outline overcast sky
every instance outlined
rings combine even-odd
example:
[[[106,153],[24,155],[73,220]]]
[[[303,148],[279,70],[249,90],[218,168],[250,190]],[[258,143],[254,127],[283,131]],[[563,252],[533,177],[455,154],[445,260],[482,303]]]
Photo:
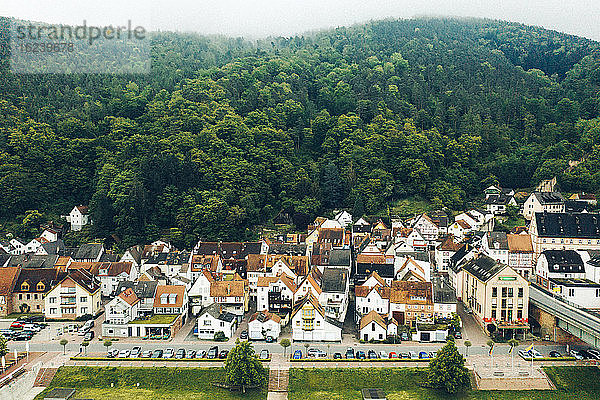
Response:
[[[134,24],[161,30],[192,31],[207,34],[223,34],[231,36],[261,37],[271,35],[281,35],[288,36],[312,30],[341,26],[387,17],[406,18],[425,15],[486,17],[542,26],[546,28],[586,37],[600,41],[600,0],[440,0],[436,1],[420,0],[251,0],[93,0],[0,0],[0,15],[57,23],[80,23],[85,19],[89,24],[104,25],[124,23],[131,19]]]

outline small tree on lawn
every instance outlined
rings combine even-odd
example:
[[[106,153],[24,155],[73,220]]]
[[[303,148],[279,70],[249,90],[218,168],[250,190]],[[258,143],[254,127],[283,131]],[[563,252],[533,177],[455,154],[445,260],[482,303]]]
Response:
[[[82,346],[84,347],[85,353],[87,356],[87,348],[89,345],[90,344],[89,341],[83,341],[81,345]]]
[[[287,349],[287,348],[291,346],[291,343],[289,339],[285,338],[280,341],[280,345],[283,347],[284,351],[284,357],[285,357]]]
[[[63,346],[63,354],[66,354],[66,345],[68,344],[68,340],[66,339],[61,339],[59,343]]]
[[[305,357],[308,357],[308,350],[310,345],[308,344],[310,343],[306,343],[304,344],[305,350]]]
[[[241,387],[244,394],[247,387],[263,385],[266,381],[265,370],[255,353],[254,349],[251,343],[247,341],[241,342],[236,339],[236,345],[229,353],[224,365],[225,372],[226,376],[225,380],[228,385]]]
[[[464,345],[466,348],[466,354],[468,357],[468,351],[469,347],[473,346],[472,345],[472,343],[468,340],[467,339],[464,343]]]
[[[8,353],[8,350],[6,338],[1,334],[0,335],[0,358]]]
[[[468,371],[464,366],[464,358],[458,351],[453,341],[449,341],[444,347],[437,352],[437,356],[429,364],[428,383],[431,387],[444,389],[448,393],[455,393],[466,387],[469,383]]]

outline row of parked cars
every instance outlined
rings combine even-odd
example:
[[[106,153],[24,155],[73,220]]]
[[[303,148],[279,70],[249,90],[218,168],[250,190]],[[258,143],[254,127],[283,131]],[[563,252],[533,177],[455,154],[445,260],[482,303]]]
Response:
[[[0,332],[7,340],[24,341],[30,340],[36,334],[49,325],[40,321],[43,321],[43,317],[35,317],[23,317],[16,320],[11,324],[9,329],[2,329]]]
[[[114,349],[108,350],[107,355],[108,358],[129,358],[176,359],[226,359],[230,351],[226,349],[219,350],[218,346],[214,346],[206,350],[196,350],[180,348],[176,350],[173,348],[149,350],[142,351],[141,346],[136,346],[131,349],[121,349],[123,350]],[[265,349],[260,352],[260,359],[269,359],[269,352]]]
[[[590,348],[591,349],[577,350],[570,350],[569,353],[564,355],[557,351],[549,351],[549,357],[552,358],[573,357],[579,360],[587,359],[600,360],[600,351],[596,349]],[[523,350],[519,350],[518,354],[524,359],[528,359],[535,358],[533,359],[546,358],[541,353],[534,349],[527,351]]]
[[[348,348],[344,356],[342,356],[342,353],[337,352],[333,354],[333,359],[356,359],[360,360],[367,359],[398,359],[402,358],[407,359],[428,359],[435,358],[437,352],[428,352],[424,351],[418,352],[388,352],[383,351],[377,352],[371,349],[367,351],[357,350],[356,351],[352,348]],[[311,358],[326,358],[328,353],[316,348],[309,348],[306,353],[306,357]],[[291,357],[294,359],[303,359],[303,354],[301,350],[296,350]]]

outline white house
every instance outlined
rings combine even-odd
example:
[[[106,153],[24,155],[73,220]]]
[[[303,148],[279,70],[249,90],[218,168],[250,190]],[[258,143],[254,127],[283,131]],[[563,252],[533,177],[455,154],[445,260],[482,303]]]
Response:
[[[106,297],[114,295],[120,282],[127,281],[135,281],[139,276],[139,270],[130,262],[105,262],[93,267],[93,271],[100,280],[101,284],[102,295]]]
[[[389,311],[390,287],[383,283],[371,287],[364,285],[355,287],[355,322],[359,323],[359,319],[373,311],[379,314],[387,314]]]
[[[48,242],[54,242],[58,240],[59,238],[59,233],[58,231],[54,229],[49,227],[49,228],[44,229],[40,236],[40,237],[45,239]]]
[[[447,272],[450,264],[450,260],[453,255],[460,249],[462,245],[454,241],[454,236],[450,234],[435,248],[434,255],[435,264],[437,271],[443,272]]]
[[[422,261],[414,259],[413,257],[408,256],[406,257],[400,257],[396,258],[394,266],[394,276],[396,280],[407,280],[430,281],[431,271],[431,266],[429,262]]]
[[[10,254],[13,255],[20,255],[25,254],[28,242],[23,239],[19,238],[11,238],[9,242],[12,249],[11,248]]]
[[[428,215],[424,213],[417,217],[414,221],[412,228],[416,229],[420,232],[424,239],[430,243],[434,242],[438,239],[439,233],[439,227]]]
[[[387,337],[387,325],[385,321],[382,316],[375,311],[371,311],[360,319],[359,327],[359,331],[360,339],[364,341],[384,341]]]
[[[248,329],[249,339],[254,340],[264,340],[268,336],[276,340],[279,337],[281,329],[281,318],[276,314],[265,311],[260,311],[253,314],[250,318],[248,324]]]
[[[558,296],[570,302],[575,304],[579,307],[595,310],[600,309],[600,284],[599,284],[588,279],[574,278],[549,278],[549,289]]]
[[[237,327],[237,319],[236,315],[223,310],[222,306],[216,304],[212,304],[203,311],[197,320],[197,335],[199,339],[207,339],[212,340],[217,332],[223,332],[226,338],[232,338]]]
[[[562,279],[568,279],[572,278],[581,279],[586,279],[586,273],[584,261],[582,255],[587,256],[588,252],[579,252],[572,250],[547,250],[542,252],[537,261],[536,268],[536,282],[544,287],[549,288],[550,286],[549,280],[553,278]]]
[[[105,322],[109,324],[124,325],[134,320],[138,317],[138,313],[140,300],[135,293],[132,288],[127,288],[105,305]]]
[[[565,212],[565,198],[558,192],[534,192],[528,197],[523,206],[523,215],[527,220],[531,220],[534,214],[543,212],[552,213],[561,213]]]
[[[348,225],[352,224],[352,216],[349,212],[345,211],[341,211],[335,215],[334,220],[338,221],[340,225],[342,228],[346,228]]]
[[[261,277],[258,279],[257,290],[257,310],[262,311],[264,310],[281,314],[281,315],[289,313],[292,311],[292,306],[294,294],[297,288],[293,279],[289,277],[284,273],[284,274],[274,277]]]
[[[101,295],[100,286],[98,280],[87,271],[78,269],[72,271],[48,292],[44,300],[44,313],[47,318],[62,319],[73,319],[86,315],[96,315],[100,309],[101,305]]]
[[[448,229],[448,233],[461,240],[465,237],[465,234],[475,230],[475,227],[465,220],[459,219],[452,223]]]
[[[71,211],[69,215],[66,219],[71,225],[71,231],[80,231],[86,224],[90,223],[88,206],[75,206]]]
[[[316,297],[309,293],[296,304],[292,313],[291,319],[292,329],[292,339],[295,341],[341,341],[343,323],[326,316]]]
[[[483,250],[488,256],[497,261],[503,264],[508,265],[509,259],[509,248],[507,236],[506,232],[487,232],[485,236],[482,241],[482,246]]]

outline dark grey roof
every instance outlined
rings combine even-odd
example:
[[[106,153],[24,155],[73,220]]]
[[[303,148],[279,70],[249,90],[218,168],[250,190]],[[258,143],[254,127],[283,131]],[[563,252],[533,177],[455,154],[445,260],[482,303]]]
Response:
[[[99,261],[102,262],[117,262],[119,261],[119,257],[117,254],[109,253],[104,252],[100,258]]]
[[[351,249],[331,249],[329,256],[329,266],[345,266],[349,267],[351,262]]]
[[[488,246],[490,249],[503,250],[507,250],[509,249],[508,245],[507,234],[506,232],[489,232],[487,240],[488,240]]]
[[[59,239],[53,242],[43,243],[42,246],[48,255],[54,255],[58,254],[61,255],[64,253],[65,247],[63,240]]]
[[[236,317],[236,315],[232,313],[226,311],[222,311],[222,306],[216,303],[213,303],[202,311],[201,315],[206,313],[210,314],[213,318],[224,321],[229,323],[233,321]]]
[[[159,252],[149,257],[145,263],[146,264],[165,264],[168,254],[169,253]]]
[[[333,268],[325,267],[321,279],[321,288],[324,292],[335,293],[345,293],[346,285],[348,278],[348,271],[344,268]]]
[[[535,219],[537,231],[537,235],[543,237],[558,237],[581,238],[589,238],[600,239],[600,215],[588,213],[535,213]]]
[[[433,279],[433,293],[434,303],[442,303],[447,304],[456,303],[457,301],[456,295],[455,291],[447,279],[443,277],[438,277]]]
[[[573,250],[547,250],[542,252],[541,256],[545,256],[548,264],[548,269],[550,273],[585,273],[584,263],[579,253]]]
[[[367,276],[371,274],[371,273],[375,271],[383,278],[387,278],[394,279],[394,263],[388,264],[366,263],[357,263],[357,270],[356,274],[358,275]]]
[[[25,254],[23,255],[11,256],[7,266],[20,266],[24,268],[53,268],[59,256],[57,255],[39,255]]]
[[[549,278],[550,281],[554,283],[562,286],[571,287],[589,287],[600,288],[600,284],[597,283],[588,279],[574,278]]]
[[[9,261],[11,259],[11,255],[7,254],[0,254],[0,267],[4,267]]]
[[[536,198],[542,205],[557,204],[561,204],[565,202],[565,198],[558,192],[534,192],[534,194]]]
[[[486,204],[493,205],[508,205],[513,196],[508,196],[504,194],[492,194],[494,195],[489,195],[485,201]]]
[[[127,281],[123,281],[118,284],[117,288],[116,293],[119,294],[126,289],[130,288],[134,291],[138,298],[154,298],[158,282],[154,281],[143,281],[137,282]]]
[[[565,203],[565,212],[577,212],[577,213],[585,211],[589,211],[591,208],[590,204],[588,202],[579,200],[566,200]]]
[[[80,246],[77,252],[74,257],[75,260],[81,260],[96,259],[100,254],[102,252],[103,246],[101,243],[88,243]]]
[[[456,252],[450,257],[450,262],[449,266],[454,272],[458,272],[460,268],[461,262],[466,256],[473,248],[473,246],[467,243],[466,243]]]
[[[182,265],[188,263],[190,259],[190,254],[192,253],[185,251],[175,251],[177,252],[173,252],[167,253],[167,255],[165,263],[168,265]]]
[[[467,271],[480,280],[485,282],[494,276],[506,266],[489,257],[484,255],[479,256],[469,261],[462,266],[463,270]]]
[[[268,254],[276,254],[289,255],[302,256],[306,255],[307,244],[291,244],[277,243],[273,243],[269,245]]]

